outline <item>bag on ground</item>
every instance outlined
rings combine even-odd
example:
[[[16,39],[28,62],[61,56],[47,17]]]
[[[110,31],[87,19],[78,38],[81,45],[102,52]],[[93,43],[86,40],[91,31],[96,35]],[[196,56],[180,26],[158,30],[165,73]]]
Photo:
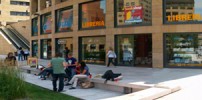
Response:
[[[94,83],[89,81],[84,81],[86,82],[81,83],[81,88],[85,89],[92,88],[94,87]]]

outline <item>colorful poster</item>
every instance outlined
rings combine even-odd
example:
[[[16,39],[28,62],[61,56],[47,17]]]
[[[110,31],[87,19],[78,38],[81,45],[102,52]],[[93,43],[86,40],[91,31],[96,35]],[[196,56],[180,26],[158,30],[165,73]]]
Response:
[[[73,10],[72,9],[70,10],[61,11],[59,14],[61,14],[59,16],[58,27],[58,31],[62,32],[63,31],[70,31],[68,30],[72,31],[73,29],[72,30],[73,20]]]
[[[125,23],[142,22],[143,20],[142,21],[143,15],[143,7],[141,6],[135,6],[133,7],[128,7],[124,8],[124,17]]]
[[[52,21],[50,20],[52,20],[51,15],[46,15],[45,17],[44,15],[43,22],[43,33],[51,33],[51,25]]]

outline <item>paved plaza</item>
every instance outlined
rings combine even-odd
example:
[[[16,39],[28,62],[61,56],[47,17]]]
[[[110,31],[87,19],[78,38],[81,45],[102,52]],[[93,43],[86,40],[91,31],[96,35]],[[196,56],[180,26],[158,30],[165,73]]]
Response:
[[[105,71],[110,69],[118,73],[122,73],[124,77],[122,81],[120,82],[134,84],[132,83],[139,84],[147,84],[152,85],[160,83],[171,84],[179,85],[181,88],[181,90],[177,92],[171,94],[161,98],[158,99],[161,100],[192,100],[194,97],[194,100],[202,100],[202,95],[201,97],[202,89],[202,85],[201,87],[202,81],[202,69],[187,69],[165,68],[161,69],[155,68],[150,68],[130,67],[121,66],[113,67],[108,67],[100,65],[93,65],[89,64],[88,66],[90,67],[90,72],[94,75],[99,74],[103,74]],[[120,94],[112,92],[111,99],[113,100],[113,97],[116,95],[123,95],[121,94]],[[40,63],[44,65],[48,64],[47,63],[47,61],[45,60],[41,60]],[[106,96],[107,98],[111,96]],[[97,94],[95,97],[100,94]]]
[[[103,74],[105,71],[110,69],[118,73],[122,73],[124,77],[120,82],[134,84],[132,83],[139,84],[147,84],[152,85],[160,83],[171,84],[177,85],[181,87],[181,90],[158,99],[161,100],[202,100],[202,95],[201,97],[202,89],[202,85],[201,87],[202,81],[202,69],[186,69],[166,68],[161,69],[155,68],[150,68],[130,67],[121,66],[113,67],[108,67],[100,65],[87,65],[90,67],[90,71],[93,75],[94,76],[97,74]],[[104,90],[94,88],[90,89],[79,89],[71,90],[67,89],[70,87],[65,87],[65,92],[62,93],[70,95],[80,98],[90,100],[111,98],[111,100],[113,100],[113,97],[125,95],[121,93]],[[31,74],[25,74],[26,78],[26,81],[49,89],[52,89],[52,85],[50,80],[42,80],[38,79],[38,77]],[[39,60],[39,63],[46,66],[48,61],[49,60]],[[26,64],[26,62],[21,62],[21,64]]]

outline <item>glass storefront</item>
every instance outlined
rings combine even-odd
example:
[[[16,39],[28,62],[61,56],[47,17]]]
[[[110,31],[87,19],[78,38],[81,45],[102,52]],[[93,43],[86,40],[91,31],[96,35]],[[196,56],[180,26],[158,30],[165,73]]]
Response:
[[[38,40],[33,40],[32,43],[32,57],[38,57]]]
[[[51,47],[52,42],[51,44],[51,39],[43,39],[45,40],[41,40],[41,58],[44,59],[51,59],[52,49],[52,45]]]
[[[49,14],[42,15],[42,21],[41,30],[41,34],[48,34],[52,32],[52,25],[51,27],[52,23],[52,20],[51,13],[47,13]]]
[[[37,36],[38,34],[38,18],[34,18],[33,20],[32,18],[32,36]]]
[[[167,23],[192,23],[201,22],[202,20],[202,6],[200,5],[202,2],[201,0],[164,0],[164,21]]]
[[[82,60],[86,62],[87,63],[105,64],[105,56],[106,58],[105,49],[106,48],[105,45],[106,47],[105,41],[106,41],[105,37],[84,37],[80,38],[80,44],[81,42],[80,47],[81,47],[80,50],[80,54],[78,55],[81,55],[80,60]]]
[[[80,15],[81,17],[79,22],[80,22],[79,24],[81,29],[88,28],[93,28],[97,27],[97,28],[101,27],[99,28],[105,27],[105,22],[106,6],[106,0],[96,0],[96,1],[85,3],[80,5]]]
[[[202,34],[192,33],[170,33],[165,35],[165,45],[166,57],[166,65],[170,67],[201,67],[202,65]]]
[[[60,39],[56,39],[56,52],[59,52],[63,54],[63,57],[67,56],[64,54],[66,54],[65,51],[65,47],[67,47],[71,53],[72,51],[73,53],[73,39],[71,38],[58,38]]]
[[[138,25],[147,24],[151,24],[152,20],[152,0],[116,0],[115,5],[116,9],[115,7],[115,13],[116,21],[115,21],[117,26],[130,25]]]
[[[116,36],[116,45],[117,57],[117,61],[118,65],[134,66],[141,67],[151,67],[152,65],[152,39],[151,34],[138,34],[136,35],[120,35]]]
[[[57,18],[56,22],[57,20],[56,24],[57,22],[56,27],[56,32],[60,32],[73,31],[73,26],[72,28],[73,24],[73,11],[72,7],[66,7],[68,8],[63,8],[59,10],[56,11],[57,15],[56,18],[57,16],[56,20]]]

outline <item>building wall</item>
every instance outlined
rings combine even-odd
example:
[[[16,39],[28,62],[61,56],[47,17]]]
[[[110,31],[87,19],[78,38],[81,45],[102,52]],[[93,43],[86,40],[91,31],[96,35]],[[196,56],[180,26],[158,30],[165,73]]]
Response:
[[[3,37],[1,33],[0,34],[0,55],[6,55],[10,52],[15,52],[16,51],[15,47],[11,44]]]
[[[74,52],[73,53],[76,58],[78,58],[78,47],[79,37],[90,36],[105,36],[106,38],[106,48],[110,47],[114,47],[115,43],[114,42],[115,35],[126,34],[140,34],[151,33],[152,35],[152,56],[153,64],[152,62],[154,68],[163,68],[163,34],[165,33],[188,32],[202,32],[202,25],[198,24],[181,24],[169,25],[163,24],[163,11],[162,0],[152,0],[152,25],[150,26],[135,26],[123,27],[115,28],[114,23],[114,0],[106,0],[106,8],[107,6],[106,13],[105,21],[106,23],[106,28],[104,29],[83,30],[78,30],[78,17],[79,17],[78,13],[79,9],[79,5],[77,4],[84,2],[91,1],[93,0],[69,0],[65,2],[55,5],[55,0],[52,0],[52,6],[39,11],[38,13],[41,15],[47,13],[47,12],[51,12],[53,17],[52,18],[52,23],[55,23],[54,17],[55,15],[55,10],[61,8],[62,8],[73,5],[73,32],[63,32],[56,34],[54,34],[55,30],[55,24],[52,24],[52,34],[47,34],[41,35],[38,32],[38,36],[31,37],[31,40],[39,40],[49,38],[53,39],[52,40],[52,55],[54,55],[55,51],[55,38],[70,37],[74,38],[73,39],[73,48]],[[32,15],[31,14],[31,18],[34,18],[38,16]],[[40,50],[40,41],[39,43],[39,52]],[[42,0],[38,0],[38,2],[42,2]],[[39,8],[43,6],[39,4]],[[31,0],[32,3],[36,0]],[[40,30],[40,25],[38,29]],[[39,15],[38,18],[40,19]],[[39,54],[40,56],[40,51]]]
[[[30,40],[31,36],[31,25],[30,20],[26,20],[28,21],[24,21],[11,24],[10,25],[16,30],[24,37],[28,40]],[[9,26],[8,25],[8,27],[9,27]]]
[[[10,0],[1,0],[0,9],[1,13],[0,17],[0,21],[2,25],[6,25],[8,23],[19,22],[17,21],[28,20],[29,18],[29,16],[12,16],[10,15],[10,11],[15,11],[24,12],[28,11],[29,13],[29,6],[13,5],[10,4]],[[14,0],[17,1],[23,1],[28,2],[31,0]]]

